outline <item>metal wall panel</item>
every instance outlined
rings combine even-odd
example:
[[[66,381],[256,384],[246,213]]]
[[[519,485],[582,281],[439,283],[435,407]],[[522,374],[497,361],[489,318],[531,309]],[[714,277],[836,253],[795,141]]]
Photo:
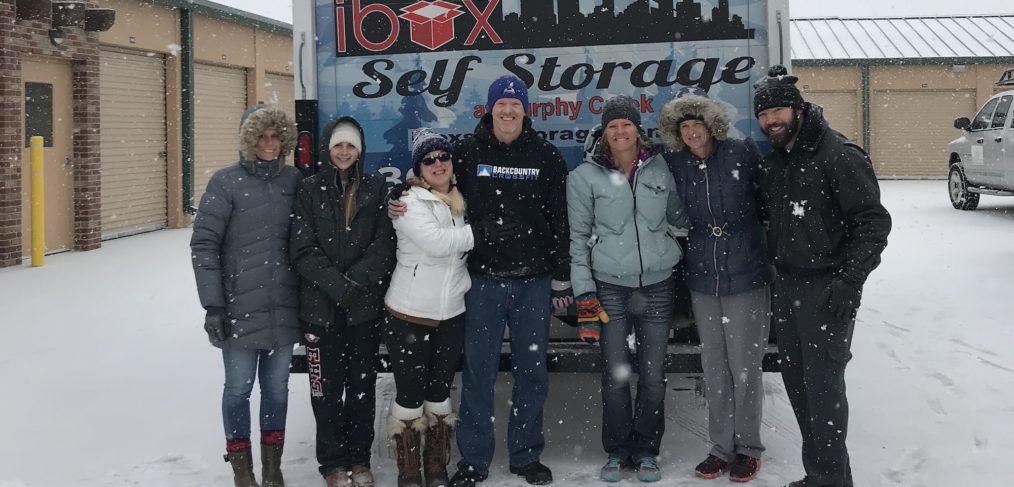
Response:
[[[276,105],[283,109],[294,121],[295,119],[295,102],[294,77],[290,75],[286,75],[267,73],[265,78],[266,82],[265,90],[267,94],[265,102]]]
[[[229,68],[197,63],[194,67],[195,79],[195,116],[194,139],[195,153],[194,176],[194,207],[198,206],[202,196],[212,175],[218,170],[237,161],[239,156],[238,136],[240,122],[247,105],[247,74],[243,68]]]
[[[858,145],[863,145],[861,130],[861,103],[859,94],[855,91],[809,91],[804,94],[804,98],[811,103],[815,103],[823,108],[824,115],[832,128],[847,136],[850,140]]]
[[[954,118],[975,112],[975,90],[941,91],[920,91],[876,91],[872,92],[871,117],[871,154],[878,177],[932,177],[941,178],[946,176],[948,156],[947,144],[960,135],[953,125]]]
[[[100,52],[100,77],[101,179],[102,189],[101,208],[102,238],[107,239],[167,227],[167,167],[165,61],[162,55],[103,48]]]

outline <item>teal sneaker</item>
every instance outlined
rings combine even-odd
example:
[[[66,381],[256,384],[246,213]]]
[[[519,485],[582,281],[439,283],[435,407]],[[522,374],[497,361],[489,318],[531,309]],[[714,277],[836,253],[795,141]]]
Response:
[[[637,478],[642,482],[658,482],[661,478],[661,473],[656,461],[653,457],[645,457],[640,460],[637,469]]]
[[[623,467],[621,458],[616,457],[609,457],[606,464],[600,469],[600,480],[607,482],[618,482],[622,480],[622,469]]]

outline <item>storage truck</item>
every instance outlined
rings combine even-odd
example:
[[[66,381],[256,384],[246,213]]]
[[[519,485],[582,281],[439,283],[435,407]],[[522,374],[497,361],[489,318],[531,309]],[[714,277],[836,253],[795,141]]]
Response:
[[[293,28],[298,144],[294,161],[308,175],[318,167],[316,148],[320,130],[334,115],[352,115],[363,124],[366,136],[365,170],[382,173],[392,185],[412,175],[409,152],[412,131],[425,126],[453,141],[469,137],[485,111],[486,90],[491,81],[504,74],[513,74],[529,85],[529,113],[537,132],[559,148],[571,170],[582,161],[584,140],[598,120],[605,100],[620,93],[638,99],[647,134],[655,139],[658,111],[684,86],[698,86],[727,105],[733,123],[729,136],[754,138],[764,151],[767,145],[752,112],[752,86],[774,64],[789,64],[789,0],[428,0],[406,1],[350,0],[293,0]],[[574,317],[565,314],[554,321],[549,358],[550,371],[599,371],[598,346],[581,343],[567,323]],[[700,372],[699,346],[689,311],[687,291],[679,296],[667,362],[669,372]],[[764,362],[766,370],[776,370],[776,348],[772,345]],[[502,366],[507,367],[509,350],[505,345]],[[294,370],[300,370],[301,358],[296,358]]]

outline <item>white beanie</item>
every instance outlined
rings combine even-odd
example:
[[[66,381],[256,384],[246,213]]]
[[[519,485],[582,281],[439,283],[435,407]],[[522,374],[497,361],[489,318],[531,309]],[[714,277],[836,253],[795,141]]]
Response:
[[[328,147],[329,149],[344,142],[348,143],[357,149],[362,154],[362,143],[359,131],[353,124],[344,122],[336,125],[330,136]]]

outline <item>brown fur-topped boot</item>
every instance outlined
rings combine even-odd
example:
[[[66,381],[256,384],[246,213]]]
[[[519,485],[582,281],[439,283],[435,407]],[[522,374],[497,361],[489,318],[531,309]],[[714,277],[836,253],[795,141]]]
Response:
[[[458,416],[452,413],[443,415],[426,412],[428,425],[423,453],[423,468],[425,473],[426,487],[447,487],[449,483],[447,468],[450,458],[450,442],[454,427],[458,420]]]
[[[424,416],[411,420],[400,420],[392,416],[388,420],[390,438],[394,440],[395,444],[398,472],[398,487],[422,487],[422,479],[420,458],[422,442],[422,435],[426,428],[426,420]]]
[[[251,447],[249,440],[229,440],[227,443],[227,452],[224,456],[224,460],[231,464],[234,476],[234,487],[259,487],[253,472],[253,463]]]

